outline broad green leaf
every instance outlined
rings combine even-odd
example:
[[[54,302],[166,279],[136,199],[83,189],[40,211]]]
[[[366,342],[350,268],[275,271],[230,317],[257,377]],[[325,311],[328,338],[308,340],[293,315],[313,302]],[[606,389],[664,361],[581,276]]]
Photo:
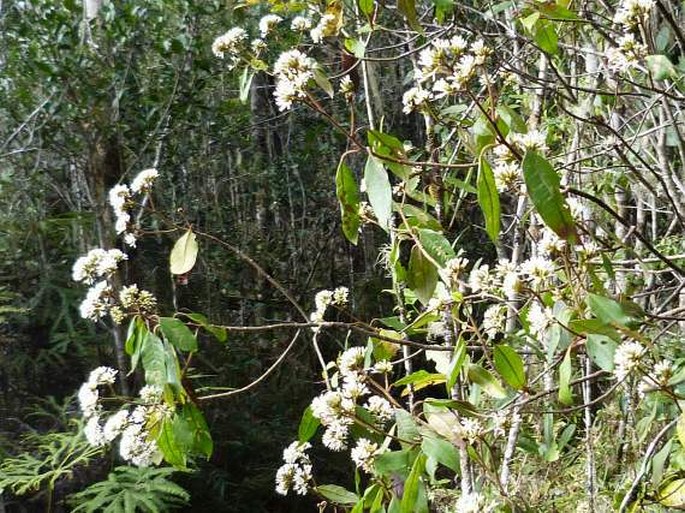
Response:
[[[423,34],[423,29],[419,23],[416,8],[415,0],[398,0],[397,4],[398,10],[402,13],[410,27],[417,32]]]
[[[363,41],[359,39],[353,38],[346,38],[345,41],[345,48],[357,58],[362,59],[364,58],[365,50],[365,45]]]
[[[358,0],[358,4],[360,9],[362,13],[368,17],[369,16],[373,13],[374,1],[375,0]]]
[[[662,505],[668,507],[680,509],[685,509],[685,479],[676,479],[665,486],[658,492],[657,497],[658,502]]]
[[[554,2],[536,2],[531,5],[540,11],[547,18],[570,20],[578,20],[580,19],[577,14],[561,4]]]
[[[427,304],[432,297],[438,281],[438,273],[435,267],[422,252],[418,246],[414,246],[411,251],[407,279],[407,285],[416,295],[421,303]]]
[[[156,440],[158,446],[166,462],[177,468],[186,468],[186,456],[179,446],[174,433],[174,423],[173,419],[164,419],[162,422],[162,426],[159,434]]]
[[[392,213],[392,190],[388,175],[381,161],[373,156],[369,156],[365,165],[364,180],[369,201],[378,220],[379,225],[385,230],[388,230]]]
[[[484,215],[486,232],[493,242],[497,242],[499,236],[500,226],[500,201],[492,169],[483,152],[480,157],[477,181],[477,196],[479,205]]]
[[[197,340],[193,332],[179,319],[170,317],[159,317],[159,326],[164,336],[173,346],[182,351],[194,352],[198,350]]]
[[[659,486],[663,477],[664,469],[672,447],[673,440],[671,439],[655,454],[652,460],[652,473],[651,482],[653,486]]]
[[[521,390],[526,386],[527,382],[523,361],[517,352],[509,346],[504,344],[498,344],[493,351],[493,358],[495,368],[502,377],[506,383],[516,390]]]
[[[128,355],[131,356],[131,368],[129,375],[135,371],[140,360],[142,350],[147,332],[147,328],[141,319],[137,315],[131,322],[129,326],[127,337],[125,344],[125,350]]]
[[[502,120],[507,124],[511,131],[518,133],[527,133],[527,124],[519,114],[512,108],[506,105],[499,105],[497,108],[497,113]]]
[[[163,342],[153,332],[148,332],[145,338],[141,353],[142,364],[145,371],[145,380],[147,384],[157,385],[163,388],[167,381],[166,358],[165,350]]]
[[[226,329],[220,326],[216,326],[212,324],[208,321],[207,317],[202,314],[196,313],[185,313],[183,314],[194,322],[198,324],[205,330],[214,336],[219,342],[224,343],[227,341],[227,333]]]
[[[607,336],[595,334],[588,334],[586,342],[586,351],[593,363],[603,370],[610,372],[614,370],[614,355],[618,344]]]
[[[401,501],[400,510],[401,513],[422,513],[428,511],[427,503],[425,497],[425,490],[422,495],[421,490],[424,486],[421,477],[425,470],[426,456],[420,453],[413,465],[410,473],[405,483],[404,490]]]
[[[194,266],[196,262],[198,251],[198,246],[195,234],[189,229],[182,237],[177,240],[170,254],[170,270],[173,275],[180,275],[189,272]]]
[[[685,412],[681,413],[677,423],[676,431],[677,437],[682,447],[685,449]]]
[[[313,416],[311,406],[308,406],[303,413],[298,430],[298,441],[302,443],[309,441],[315,434],[320,424],[320,420]]]
[[[398,436],[402,441],[403,448],[409,447],[409,443],[417,442],[420,438],[418,426],[411,414],[402,409],[395,409],[395,419],[397,426]]]
[[[507,394],[498,381],[490,372],[479,365],[473,364],[469,364],[467,375],[470,381],[479,385],[487,394],[496,399],[502,399],[507,397]]]
[[[456,256],[454,250],[449,242],[441,232],[428,229],[418,229],[417,231],[419,240],[424,251],[439,264],[444,266],[446,262]]]
[[[443,383],[446,381],[446,375],[439,373],[430,373],[425,370],[419,370],[395,382],[392,386],[402,386],[411,385],[415,391],[430,386]],[[401,395],[406,395],[409,389],[405,389]]]
[[[586,303],[594,315],[603,322],[609,324],[614,323],[623,326],[629,326],[635,322],[635,319],[626,312],[621,304],[612,299],[592,293],[586,297]]]
[[[184,424],[184,429],[188,429],[190,433],[192,443],[189,448],[192,453],[202,455],[209,459],[213,452],[213,441],[207,424],[202,412],[198,407],[191,403],[186,403],[183,407],[181,413],[178,417]]]
[[[335,504],[346,506],[353,506],[361,499],[358,495],[338,485],[332,484],[327,484],[325,485],[316,486],[315,491],[322,496]]]
[[[561,403],[567,406],[573,404],[573,395],[570,386],[570,382],[572,374],[571,348],[569,347],[559,368],[559,389],[558,396]]]
[[[558,174],[547,160],[535,151],[527,151],[523,160],[522,167],[528,194],[538,212],[547,226],[555,232],[558,236],[572,244],[576,242],[576,232],[574,222],[565,200],[560,191],[560,180]]]
[[[538,46],[545,52],[553,55],[558,52],[558,38],[554,24],[552,22],[545,20],[541,20],[535,25],[534,39]]]
[[[538,12],[534,12],[527,16],[520,18],[520,21],[523,26],[529,33],[533,34],[535,26],[539,20],[542,15]]]
[[[416,450],[412,449],[412,450],[405,449],[400,451],[392,451],[384,453],[376,457],[374,461],[374,466],[377,473],[382,476],[389,476],[396,474],[404,478],[408,475],[414,458],[416,457]]]
[[[393,136],[377,130],[371,129],[367,131],[367,138],[370,144],[375,148],[384,147],[391,151],[393,154],[403,156],[404,154],[404,145],[400,140]]]
[[[446,440],[432,436],[424,436],[421,445],[421,449],[424,454],[434,459],[439,463],[448,468],[458,473],[460,468],[459,458],[459,454],[455,446]]]
[[[568,325],[570,330],[575,333],[586,334],[594,334],[606,336],[617,342],[621,340],[621,335],[614,327],[607,324],[599,319],[575,319],[570,321]]]
[[[336,173],[336,194],[340,205],[341,213],[342,230],[345,236],[352,244],[356,245],[358,241],[359,228],[361,224],[359,213],[359,194],[355,175],[345,163],[341,160]]]
[[[654,80],[663,80],[677,76],[676,68],[666,55],[649,55],[645,58],[647,67]]]
[[[333,98],[335,93],[332,85],[330,81],[322,69],[317,66],[314,70],[314,79],[317,84],[329,97]]]

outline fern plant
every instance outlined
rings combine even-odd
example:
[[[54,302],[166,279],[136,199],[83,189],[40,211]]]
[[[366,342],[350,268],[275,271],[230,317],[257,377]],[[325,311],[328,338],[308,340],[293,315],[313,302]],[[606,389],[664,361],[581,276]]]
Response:
[[[121,513],[135,513],[139,512],[152,513],[159,513],[168,511],[187,504],[190,498],[189,494],[180,486],[168,479],[174,470],[170,468],[142,468],[127,466],[119,466],[112,471],[106,480],[94,484],[82,491],[71,496],[70,501],[76,506],[71,512],[76,513]]]

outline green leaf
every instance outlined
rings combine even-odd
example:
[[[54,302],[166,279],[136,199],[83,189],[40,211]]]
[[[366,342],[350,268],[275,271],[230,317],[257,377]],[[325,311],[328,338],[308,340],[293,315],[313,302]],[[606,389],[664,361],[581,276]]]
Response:
[[[681,413],[677,423],[676,430],[677,437],[681,445],[681,447],[685,448],[685,412]]]
[[[652,460],[652,471],[651,484],[656,487],[661,483],[663,476],[665,464],[670,454],[672,446],[673,440],[671,439],[655,454]]]
[[[420,489],[423,485],[421,478],[425,468],[426,458],[425,454],[420,454],[415,460],[410,473],[405,483],[404,492],[402,496],[400,510],[401,513],[421,513],[428,510],[427,505],[422,503]]]
[[[356,245],[358,241],[359,228],[361,224],[359,213],[359,194],[355,176],[349,167],[341,160],[336,173],[336,194],[340,205],[341,215],[342,229],[345,236],[352,244]]]
[[[145,371],[145,380],[147,384],[156,385],[163,387],[167,381],[166,358],[164,345],[161,339],[151,332],[147,332],[141,353],[142,359],[142,364]]]
[[[156,441],[165,461],[176,468],[186,468],[186,457],[184,453],[180,448],[176,440],[173,426],[174,424],[172,419],[164,419],[162,423],[162,427]]]
[[[439,264],[444,266],[446,262],[456,256],[454,250],[449,242],[441,232],[423,228],[417,230],[419,240],[424,251]]]
[[[409,447],[409,443],[404,443],[404,441],[414,443],[421,439],[417,423],[416,422],[411,414],[403,409],[395,409],[395,420],[397,425],[398,437],[403,441],[402,445],[405,449]]]
[[[527,151],[522,164],[523,172],[528,194],[538,212],[547,226],[555,232],[558,236],[572,244],[576,242],[576,232],[574,222],[567,205],[560,191],[560,182],[558,174],[546,159],[534,151]]]
[[[657,499],[660,504],[667,507],[681,509],[685,508],[685,479],[676,479],[665,486],[658,492]]]
[[[298,441],[302,443],[309,441],[315,434],[320,424],[320,420],[313,416],[311,406],[308,406],[304,411],[298,430]]]
[[[210,432],[203,414],[199,408],[191,403],[186,403],[181,412],[176,418],[174,425],[174,431],[176,439],[182,449],[193,454],[202,455],[209,460],[213,452],[213,443]]]
[[[535,27],[534,38],[537,45],[545,52],[553,55],[558,53],[558,37],[553,23],[546,20],[540,20]]]
[[[674,77],[678,74],[675,67],[666,55],[649,55],[645,58],[647,67],[654,80],[662,80]]]
[[[619,325],[627,327],[635,322],[634,318],[626,313],[622,305],[614,300],[606,297],[590,293],[586,299],[586,303],[594,315],[603,322],[607,324],[615,323]]]
[[[432,436],[424,436],[421,445],[421,449],[425,455],[434,459],[439,463],[457,473],[458,473],[460,469],[459,454],[455,446],[446,440]]]
[[[332,484],[316,486],[315,490],[316,492],[333,503],[345,506],[353,506],[361,499],[358,495],[340,486]]]
[[[314,70],[314,79],[318,86],[319,85],[329,97],[333,98],[335,93],[332,85],[330,81],[325,74],[321,68],[317,67]]]
[[[358,4],[360,9],[362,13],[368,17],[373,13],[374,1],[375,0],[358,0]]]
[[[180,275],[189,272],[194,266],[196,262],[198,251],[198,246],[195,234],[189,229],[182,237],[177,240],[170,254],[170,270],[173,275]]]
[[[527,125],[523,118],[512,108],[506,105],[499,105],[497,108],[497,113],[502,120],[507,124],[511,131],[519,133],[527,133]]]
[[[371,129],[367,131],[367,137],[369,144],[375,148],[384,147],[389,150],[393,154],[399,156],[404,156],[404,144],[397,138],[389,134],[376,130]]]
[[[468,401],[462,400],[449,399],[427,398],[425,400],[425,404],[437,408],[444,408],[459,411],[462,415],[474,417],[480,414],[473,404]]]
[[[572,372],[571,351],[571,347],[569,347],[559,368],[559,389],[558,396],[561,403],[567,406],[573,404],[573,395],[570,387],[570,383]]]
[[[516,390],[522,390],[527,384],[523,361],[517,352],[509,346],[504,344],[495,346],[493,353],[494,366],[506,383]]]
[[[392,213],[392,190],[388,175],[381,161],[373,156],[369,156],[365,165],[364,180],[369,201],[378,220],[379,224],[384,230],[388,230]]]
[[[416,244],[411,251],[407,279],[407,285],[416,295],[423,305],[427,304],[432,297],[438,281],[438,273],[435,267]]]
[[[413,460],[416,456],[416,450],[412,449],[407,449],[399,451],[392,451],[381,454],[374,459],[374,466],[376,471],[379,475],[388,477],[392,475],[398,475],[404,478],[408,475]]]
[[[607,336],[595,334],[588,334],[586,342],[586,350],[588,355],[593,363],[603,370],[610,372],[614,370],[614,355],[618,344]]]
[[[255,75],[255,71],[249,67],[245,67],[241,76],[239,83],[239,99],[242,104],[246,103],[250,94],[251,86],[252,81]]]
[[[445,374],[438,373],[430,373],[422,369],[423,370],[416,371],[409,375],[395,382],[393,385],[397,387],[408,385],[413,385],[414,389],[417,390],[429,386],[446,382]]]
[[[354,38],[346,38],[345,41],[345,48],[357,58],[362,60],[364,57],[366,48],[364,43],[362,40]]]
[[[159,326],[164,336],[173,346],[182,351],[194,352],[198,350],[198,344],[194,333],[179,319],[170,317],[159,317]]]
[[[490,372],[479,365],[473,364],[469,364],[467,375],[470,381],[479,385],[487,394],[496,399],[502,399],[507,397],[507,394],[498,381]]]
[[[484,215],[486,232],[492,241],[497,242],[499,236],[500,226],[500,201],[492,169],[482,151],[479,161],[479,166],[477,180],[477,196],[479,205]]]
[[[415,31],[419,33],[423,34],[423,29],[419,23],[416,9],[415,0],[398,0],[397,6],[400,13],[402,13],[411,28]]]
[[[207,317],[202,314],[196,313],[184,313],[184,315],[200,326],[205,330],[214,336],[219,342],[224,343],[227,341],[227,332],[225,328],[211,324],[208,320]]]

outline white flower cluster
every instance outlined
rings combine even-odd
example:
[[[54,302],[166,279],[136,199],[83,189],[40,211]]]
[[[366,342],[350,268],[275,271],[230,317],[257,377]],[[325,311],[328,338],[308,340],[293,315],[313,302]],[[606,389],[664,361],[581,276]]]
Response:
[[[274,27],[276,27],[284,19],[278,15],[272,14],[268,14],[261,18],[258,25],[261,37],[263,38],[267,37]]]
[[[323,322],[325,313],[328,307],[332,305],[340,307],[343,307],[347,305],[349,301],[349,288],[341,286],[333,290],[320,290],[315,296],[315,311],[310,314],[310,321],[316,323]],[[313,331],[318,331],[318,327],[314,327]]]
[[[339,26],[338,19],[334,14],[328,13],[321,17],[318,24],[310,32],[310,37],[314,43],[322,43],[323,38],[337,35],[339,31]]]
[[[639,366],[645,349],[641,344],[635,341],[627,341],[619,345],[614,354],[614,373],[617,380],[622,381],[633,371]]]
[[[617,40],[617,46],[609,48],[606,52],[608,67],[611,71],[625,73],[637,67],[642,59],[646,56],[648,52],[646,46],[635,39],[634,34],[626,33]]]
[[[654,369],[643,378],[638,386],[638,390],[641,396],[644,396],[646,393],[668,387],[670,379],[675,375],[673,364],[667,360],[663,360],[654,366]]]
[[[292,488],[298,495],[306,495],[312,478],[312,466],[309,457],[305,452],[312,447],[309,443],[301,443],[294,440],[283,452],[283,457],[284,463],[278,470],[276,476],[276,492],[282,495],[286,495]]]
[[[614,21],[615,23],[624,27],[624,29],[629,29],[646,21],[649,17],[651,11],[655,4],[654,0],[622,0],[614,17]]]
[[[228,56],[232,64],[229,65],[229,69],[235,67],[239,61],[240,53],[243,51],[248,34],[243,28],[235,27],[215,39],[212,45],[212,51],[215,56],[222,59]]]
[[[123,287],[119,293],[120,302],[122,307],[129,310],[140,311],[151,311],[156,307],[157,301],[153,294],[146,290],[140,290],[136,284],[133,284],[129,286]]]
[[[471,80],[476,76],[478,68],[484,66],[487,58],[492,52],[480,39],[469,46],[465,39],[458,35],[448,39],[444,38],[436,39],[419,53],[418,68],[415,72],[416,85],[403,94],[403,111],[406,115],[413,111],[425,109],[430,101],[459,93],[465,90]]]
[[[131,208],[133,205],[133,195],[147,194],[158,177],[159,173],[155,168],[142,170],[133,180],[130,187],[125,184],[119,184],[113,187],[109,192],[109,202],[116,217],[115,228],[117,234],[123,234],[123,239],[126,244],[132,247],[136,247],[136,236],[134,232],[130,230],[131,214]]]
[[[306,17],[302,16],[296,16],[292,21],[290,26],[291,30],[299,32],[303,32],[309,30],[311,27],[312,23],[310,19]]]
[[[532,302],[529,308],[527,318],[529,325],[529,330],[530,334],[539,339],[543,338],[547,330],[552,326],[555,321],[552,309],[548,307],[543,307],[539,301],[536,300]]]
[[[483,332],[491,339],[495,338],[499,333],[503,333],[505,326],[507,315],[507,307],[503,304],[497,303],[489,306],[483,314],[482,328]]]
[[[374,473],[374,462],[376,457],[384,452],[386,452],[375,443],[365,438],[360,438],[357,442],[356,446],[351,450],[351,458],[357,467],[370,474]]]
[[[474,418],[462,418],[459,423],[454,427],[455,434],[468,443],[473,443],[480,437],[484,430],[482,425],[478,419]]]
[[[82,318],[96,322],[101,319],[109,312],[112,305],[112,300],[113,288],[104,280],[96,283],[88,290],[85,298],[81,303],[79,307],[79,311]]]
[[[131,413],[126,407],[110,415],[103,425],[102,418],[102,410],[99,404],[99,397],[98,386],[105,385],[112,385],[116,378],[117,371],[108,367],[99,367],[91,372],[89,378],[80,388],[78,394],[79,405],[86,421],[84,433],[89,444],[96,447],[102,447],[112,442],[120,435],[119,451],[122,458],[128,462],[138,466],[148,466],[153,463],[160,461],[161,456],[155,440],[151,440],[146,425],[152,416],[159,422],[163,417],[170,415],[171,409],[161,402],[162,392],[161,387],[151,386],[143,387],[140,392],[141,401],[145,404],[137,406]]]
[[[554,278],[556,269],[552,260],[542,257],[533,257],[523,262],[518,266],[513,265],[509,262],[502,261],[493,270],[487,264],[474,266],[470,272],[468,284],[472,292],[501,297],[505,299],[513,299],[523,291],[525,284],[539,290],[550,285]]]
[[[279,110],[284,111],[290,109],[293,103],[306,97],[306,87],[308,82],[314,77],[314,73],[316,66],[316,62],[300,51],[296,49],[292,49],[281,54],[274,65],[274,75],[276,78],[276,85],[274,93],[275,100]]]
[[[86,255],[76,260],[72,269],[72,277],[74,281],[89,284],[93,284],[98,278],[109,277],[116,271],[119,263],[129,258],[126,254],[117,249],[106,250],[99,248],[90,250]]]
[[[520,194],[525,192],[525,188],[521,166],[516,157],[512,151],[512,147],[520,154],[524,154],[527,150],[532,150],[543,154],[547,149],[546,139],[547,135],[544,131],[531,130],[524,134],[512,132],[507,137],[507,144],[500,143],[493,148],[493,152],[495,156],[493,170],[496,186],[499,192],[511,192]]]

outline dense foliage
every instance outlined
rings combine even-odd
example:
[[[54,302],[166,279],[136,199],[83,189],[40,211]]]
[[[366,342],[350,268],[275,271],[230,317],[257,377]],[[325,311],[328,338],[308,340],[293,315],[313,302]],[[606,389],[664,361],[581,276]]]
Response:
[[[663,0],[481,2],[359,1],[236,3],[147,0],[143,2],[12,2],[2,10],[2,156],[3,282],[0,286],[4,390],[0,489],[7,508],[150,511],[220,507],[245,511],[318,510],[386,513],[497,511],[662,511],[685,508],[685,416],[680,412],[685,384],[683,231],[685,182],[683,5]],[[38,401],[53,394],[66,406]]]

